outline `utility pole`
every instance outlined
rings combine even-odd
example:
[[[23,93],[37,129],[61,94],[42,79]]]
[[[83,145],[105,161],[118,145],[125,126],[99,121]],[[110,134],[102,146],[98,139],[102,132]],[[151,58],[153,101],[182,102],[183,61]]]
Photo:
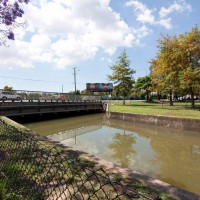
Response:
[[[74,80],[75,90],[75,94],[76,92],[76,69],[77,67],[72,68],[74,69],[74,74],[73,72],[74,76]]]
[[[76,69],[77,67],[72,68],[74,69],[74,74],[73,72],[74,76],[74,80],[75,92],[74,91],[75,101],[76,99]]]

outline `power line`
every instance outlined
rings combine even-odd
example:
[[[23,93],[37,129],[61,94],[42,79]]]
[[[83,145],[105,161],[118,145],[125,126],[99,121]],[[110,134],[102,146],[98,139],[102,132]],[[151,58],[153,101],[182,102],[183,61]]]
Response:
[[[68,83],[72,84],[72,82],[67,82],[53,81],[44,80],[36,79],[23,78],[15,77],[4,76],[0,76],[2,78],[16,79],[19,80],[32,81],[45,82],[61,83]]]
[[[0,78],[6,78],[16,80],[30,81],[41,82],[58,83],[65,84],[63,83],[68,84],[74,84],[74,82],[68,82],[54,81],[50,81],[46,80],[36,79],[22,78],[16,77],[4,76],[0,76]],[[76,82],[76,85],[85,85],[85,83],[81,82]]]

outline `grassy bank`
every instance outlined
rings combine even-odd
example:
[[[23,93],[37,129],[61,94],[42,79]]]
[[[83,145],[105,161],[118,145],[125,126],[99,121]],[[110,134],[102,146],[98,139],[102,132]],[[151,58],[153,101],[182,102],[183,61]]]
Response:
[[[158,115],[169,116],[174,117],[187,118],[191,118],[200,119],[200,102],[196,102],[196,108],[194,109],[191,108],[191,103],[189,102],[174,102],[174,106],[170,106],[168,102],[159,103],[157,102],[153,102],[149,103],[140,101],[131,101],[127,100],[125,106],[122,105],[123,101],[110,101],[109,111],[114,112],[119,112],[132,113],[139,114]]]

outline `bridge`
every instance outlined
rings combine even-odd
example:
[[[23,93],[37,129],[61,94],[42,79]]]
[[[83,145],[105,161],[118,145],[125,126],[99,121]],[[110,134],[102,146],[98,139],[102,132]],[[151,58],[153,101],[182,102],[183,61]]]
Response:
[[[41,114],[62,113],[76,112],[85,111],[94,111],[98,112],[100,111],[104,111],[105,106],[104,105],[101,101],[69,101],[49,100],[22,100],[18,101],[0,101],[0,115],[9,117],[10,116],[18,116],[33,115],[37,114],[41,115]]]

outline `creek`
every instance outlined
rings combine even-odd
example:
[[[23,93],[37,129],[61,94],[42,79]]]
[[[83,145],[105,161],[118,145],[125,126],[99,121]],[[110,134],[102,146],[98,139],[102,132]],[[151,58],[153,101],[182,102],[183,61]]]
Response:
[[[48,136],[55,140],[59,141],[65,145],[88,153],[94,155],[99,158],[107,160],[128,168],[171,184],[194,193],[200,194],[200,133],[189,131],[180,131],[159,127],[151,126],[143,124],[107,119],[104,114],[91,114],[89,115],[75,116],[58,119],[53,119],[44,121],[27,123],[23,125],[42,135]]]

